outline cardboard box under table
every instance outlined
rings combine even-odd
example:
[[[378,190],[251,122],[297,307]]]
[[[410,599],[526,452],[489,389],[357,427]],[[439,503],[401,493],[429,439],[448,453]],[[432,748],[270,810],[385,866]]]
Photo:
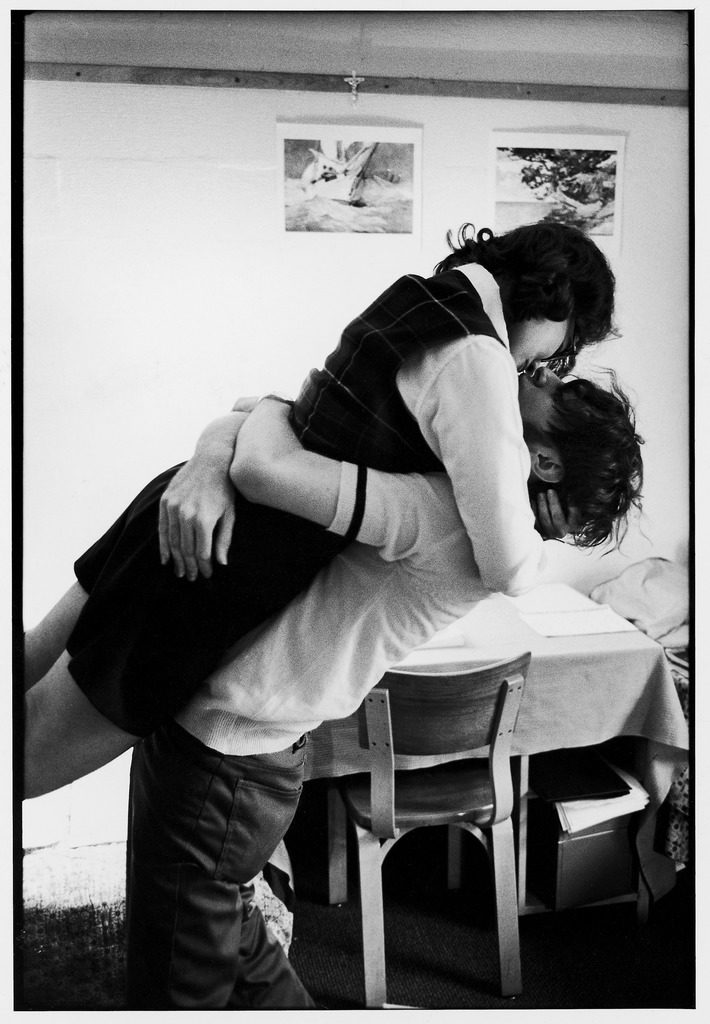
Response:
[[[534,841],[528,844],[528,889],[555,911],[613,899],[632,893],[637,885],[633,843],[630,827],[633,816],[629,814],[590,826],[576,833],[568,833],[561,826],[554,806],[541,801],[534,801],[529,808],[529,835],[534,835]]]

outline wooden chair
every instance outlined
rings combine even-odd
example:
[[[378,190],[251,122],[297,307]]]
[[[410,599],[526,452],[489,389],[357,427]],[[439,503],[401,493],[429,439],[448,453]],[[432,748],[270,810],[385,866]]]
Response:
[[[410,671],[390,670],[361,706],[361,745],[369,747],[369,776],[344,777],[330,799],[331,825],[329,859],[331,902],[347,899],[344,829],[333,823],[348,817],[354,827],[358,846],[366,1007],[381,1007],[386,1004],[382,871],[383,861],[400,837],[418,827],[448,824],[450,835],[460,835],[455,829],[467,830],[481,842],[488,853],[494,879],[501,994],[514,995],[522,991],[518,927],[518,908],[512,816],[513,792],[510,763],[511,744],[530,659],[529,652],[514,659],[481,668],[466,668],[454,671],[444,666]],[[468,750],[475,759],[454,761],[442,769],[403,769],[409,756],[430,756],[433,761]]]

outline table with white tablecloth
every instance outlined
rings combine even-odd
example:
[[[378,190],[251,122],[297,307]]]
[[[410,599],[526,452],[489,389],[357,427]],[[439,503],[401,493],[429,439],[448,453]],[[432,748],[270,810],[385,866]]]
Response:
[[[400,663],[402,668],[425,665],[459,667],[463,664],[485,664],[530,650],[532,658],[514,739],[513,753],[522,757],[524,781],[528,756],[545,751],[596,745],[617,737],[635,737],[636,774],[651,799],[641,818],[637,836],[641,882],[655,898],[674,885],[674,862],[653,847],[656,815],[676,776],[687,761],[688,727],[662,647],[626,622],[563,585],[555,585],[514,601],[501,595],[493,595]],[[365,770],[368,752],[358,742],[358,713],[347,718],[325,723],[312,733],[308,761],[308,778],[336,777]],[[542,635],[550,630],[550,615],[560,623],[558,635]]]

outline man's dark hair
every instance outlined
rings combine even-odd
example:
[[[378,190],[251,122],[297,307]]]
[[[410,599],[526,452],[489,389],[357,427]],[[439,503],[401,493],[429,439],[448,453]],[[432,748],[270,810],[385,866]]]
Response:
[[[588,236],[575,227],[551,222],[539,222],[532,225],[522,226],[497,236],[487,227],[477,232],[472,224],[466,223],[459,229],[456,246],[449,231],[446,237],[452,252],[435,267],[435,274],[469,263],[479,263],[495,277],[500,289],[506,321],[510,324],[526,319],[547,319],[559,322],[573,315],[577,349],[602,340],[615,332],[612,324],[615,280],[605,256]]]
[[[565,382],[554,393],[553,404],[556,414],[553,425],[545,432],[545,438],[558,448],[564,468],[564,478],[557,487],[563,507],[577,507],[582,521],[574,533],[575,544],[582,547],[594,547],[611,540],[618,545],[626,532],[628,514],[634,508],[640,510],[643,466],[640,448],[644,440],[636,434],[634,413],[628,398],[620,388],[612,371],[607,371],[610,379],[608,389],[586,379],[575,379]],[[536,481],[530,485],[531,495],[550,486]]]

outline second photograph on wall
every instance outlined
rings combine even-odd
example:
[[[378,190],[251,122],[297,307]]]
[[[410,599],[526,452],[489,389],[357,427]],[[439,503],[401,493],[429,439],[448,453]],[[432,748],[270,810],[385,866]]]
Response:
[[[546,220],[573,225],[585,231],[608,255],[619,252],[620,239],[624,135],[577,134],[569,132],[511,132],[497,131],[492,133],[495,182],[494,230],[499,233],[521,225]]]
[[[420,170],[421,152],[421,130],[359,125],[316,125],[279,123],[277,127],[281,226],[287,232],[373,234],[418,237],[421,200]]]

